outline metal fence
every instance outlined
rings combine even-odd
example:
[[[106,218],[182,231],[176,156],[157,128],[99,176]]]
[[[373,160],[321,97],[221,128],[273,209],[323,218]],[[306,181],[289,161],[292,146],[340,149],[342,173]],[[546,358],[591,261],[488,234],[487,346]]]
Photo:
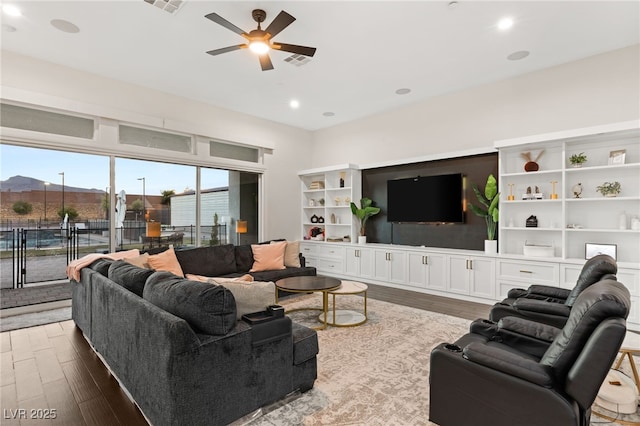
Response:
[[[26,221],[22,224],[31,226],[6,229],[7,221],[3,222],[0,232],[0,258],[2,270],[0,284],[2,288],[19,288],[28,283],[58,280],[66,278],[66,266],[69,261],[89,253],[108,253],[110,240],[109,223],[105,220],[74,223],[66,227],[61,224],[51,222],[46,224],[40,221]],[[160,236],[150,238],[146,234],[146,223],[141,221],[125,221],[122,227],[116,229],[117,251],[137,248],[143,250],[172,246],[177,248],[187,246],[206,246],[228,244],[227,225],[203,226],[200,233],[201,239],[197,241],[196,226],[162,226]],[[11,225],[18,224],[14,220]]]

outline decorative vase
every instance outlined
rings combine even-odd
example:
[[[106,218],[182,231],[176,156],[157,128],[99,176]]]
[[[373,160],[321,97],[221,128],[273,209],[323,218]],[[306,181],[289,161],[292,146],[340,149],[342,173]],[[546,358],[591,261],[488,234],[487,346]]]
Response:
[[[358,244],[366,244],[366,236],[358,236]]]
[[[582,163],[575,163],[571,165],[573,166],[571,167],[576,168],[580,168],[582,167]]]
[[[484,243],[485,254],[492,255],[498,254],[497,253],[497,240],[485,240]]]
[[[524,169],[527,172],[539,171],[539,166],[536,162],[532,161],[525,162]]]

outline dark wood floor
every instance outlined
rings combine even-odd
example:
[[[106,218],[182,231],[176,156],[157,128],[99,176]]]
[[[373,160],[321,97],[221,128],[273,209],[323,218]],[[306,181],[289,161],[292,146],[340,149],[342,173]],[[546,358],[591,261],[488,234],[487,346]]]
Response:
[[[130,401],[93,351],[72,321],[58,323],[0,333],[1,344],[0,383],[2,388],[0,422],[3,426],[16,425],[85,425],[89,426],[104,425],[124,425],[128,426],[147,425],[146,421],[135,405]],[[469,319],[484,318],[488,316],[490,306],[369,284],[368,297]]]

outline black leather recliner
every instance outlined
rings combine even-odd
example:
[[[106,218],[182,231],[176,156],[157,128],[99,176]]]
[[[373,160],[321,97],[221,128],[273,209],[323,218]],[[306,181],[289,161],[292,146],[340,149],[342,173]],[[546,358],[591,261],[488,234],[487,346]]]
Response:
[[[473,323],[470,332],[451,344],[442,343],[431,351],[430,368],[430,403],[429,420],[441,426],[489,425],[496,426],[526,425],[531,426],[588,426],[592,404],[617,354],[626,333],[626,320],[630,307],[630,294],[626,287],[617,281],[604,280],[590,286],[579,295],[564,327],[560,329],[520,318],[508,317],[496,323],[480,319]]]
[[[539,285],[533,285],[526,289],[513,289],[509,291],[506,299],[497,303],[492,307],[489,318],[493,321],[497,321],[506,316],[515,316],[558,327],[563,327],[568,317],[572,307],[579,294],[585,289],[591,285],[606,278],[616,280],[617,262],[609,255],[597,255],[586,261],[575,285],[572,290],[549,286]]]

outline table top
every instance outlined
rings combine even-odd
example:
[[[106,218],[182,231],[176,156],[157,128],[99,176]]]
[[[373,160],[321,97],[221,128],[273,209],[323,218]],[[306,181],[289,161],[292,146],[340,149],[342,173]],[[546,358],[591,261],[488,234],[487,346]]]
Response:
[[[341,285],[341,280],[335,278],[323,276],[298,276],[296,277],[292,277],[281,279],[275,282],[277,288],[287,291],[322,291],[331,290],[337,288]]]

